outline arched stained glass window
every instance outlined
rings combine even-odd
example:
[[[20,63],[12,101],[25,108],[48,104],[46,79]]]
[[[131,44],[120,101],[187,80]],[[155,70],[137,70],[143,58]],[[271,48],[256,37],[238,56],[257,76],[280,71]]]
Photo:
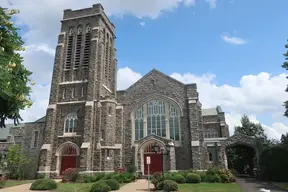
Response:
[[[136,110],[135,119],[135,139],[138,140],[142,138],[143,138],[144,133],[143,118],[143,106],[142,106]]]
[[[153,101],[149,101],[147,105],[147,134],[150,135],[151,133],[155,133],[154,134],[162,137],[166,137],[166,132],[165,113],[165,104],[163,101],[157,100],[151,100]]]
[[[77,114],[75,113],[69,113],[65,118],[65,124],[64,122],[65,126],[64,124],[65,130],[64,128],[64,133],[71,133],[75,132],[75,128],[77,119]]]
[[[170,139],[177,140],[179,140],[180,136],[180,131],[179,118],[179,114],[175,107],[171,104],[169,104],[169,125],[170,135]]]

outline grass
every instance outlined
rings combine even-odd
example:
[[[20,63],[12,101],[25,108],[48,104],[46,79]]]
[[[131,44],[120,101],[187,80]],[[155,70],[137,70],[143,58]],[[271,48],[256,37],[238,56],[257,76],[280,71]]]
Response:
[[[179,184],[179,191],[182,192],[241,192],[241,190],[239,186],[235,183],[202,183],[198,184]]]
[[[288,183],[275,183],[276,185],[284,189],[288,190]]]
[[[31,183],[35,180],[7,180],[5,183],[4,187],[7,188],[7,187],[11,187],[24,184]]]
[[[94,183],[58,183],[58,188],[54,191],[57,192],[89,192],[90,188],[93,184]],[[120,184],[120,188],[121,187],[126,184]]]

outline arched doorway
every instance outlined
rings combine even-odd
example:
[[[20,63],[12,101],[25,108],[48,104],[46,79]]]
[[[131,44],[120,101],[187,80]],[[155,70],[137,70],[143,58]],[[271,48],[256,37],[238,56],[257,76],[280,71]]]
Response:
[[[242,158],[236,156],[232,157],[232,158],[236,158],[239,163],[237,170],[241,172],[239,173],[244,173],[248,175],[258,175],[260,170],[259,161],[260,163],[260,155],[263,149],[263,138],[259,137],[243,135],[238,133],[226,139],[227,140],[220,141],[219,162],[222,168],[228,168],[232,166],[231,163],[231,154],[230,156],[230,160],[228,159],[229,157],[229,150],[233,149],[236,154],[242,154]],[[240,167],[244,168],[242,169],[244,170],[240,170]],[[246,155],[243,156],[243,153],[246,153]],[[230,161],[230,165],[228,165],[229,160]]]
[[[146,160],[147,157],[150,157],[150,174],[152,174],[156,172],[162,172],[163,161],[161,151],[161,147],[163,147],[163,144],[160,142],[155,141],[157,140],[150,140],[142,145],[141,150],[143,160],[144,168],[144,175],[147,175],[148,173],[148,166]]]
[[[62,175],[64,171],[70,168],[77,168],[77,156],[79,156],[79,148],[76,144],[69,142],[68,142],[59,146],[56,153],[56,156],[58,156],[57,163],[57,167],[59,171],[59,174]]]
[[[226,147],[226,152],[228,168],[229,169],[234,171],[234,174],[237,174],[237,176],[255,176],[255,171],[257,168],[257,164],[256,153],[253,147],[243,144],[233,144],[235,145],[230,145]]]

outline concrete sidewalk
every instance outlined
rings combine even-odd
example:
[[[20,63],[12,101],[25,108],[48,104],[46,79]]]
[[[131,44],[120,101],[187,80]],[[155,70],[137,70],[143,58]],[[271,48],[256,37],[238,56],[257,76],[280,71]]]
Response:
[[[125,185],[118,190],[116,191],[119,192],[131,192],[144,191],[148,191],[148,181],[145,179],[140,179],[135,182],[129,183]],[[153,187],[153,184],[150,183],[150,189],[154,188]]]

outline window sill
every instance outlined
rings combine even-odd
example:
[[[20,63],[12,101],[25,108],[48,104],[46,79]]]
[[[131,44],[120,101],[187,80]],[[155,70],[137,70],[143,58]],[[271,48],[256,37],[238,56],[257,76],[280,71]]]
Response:
[[[71,133],[65,133],[61,136],[58,136],[58,138],[72,137],[81,137],[81,135],[77,135],[77,133],[75,132]]]

